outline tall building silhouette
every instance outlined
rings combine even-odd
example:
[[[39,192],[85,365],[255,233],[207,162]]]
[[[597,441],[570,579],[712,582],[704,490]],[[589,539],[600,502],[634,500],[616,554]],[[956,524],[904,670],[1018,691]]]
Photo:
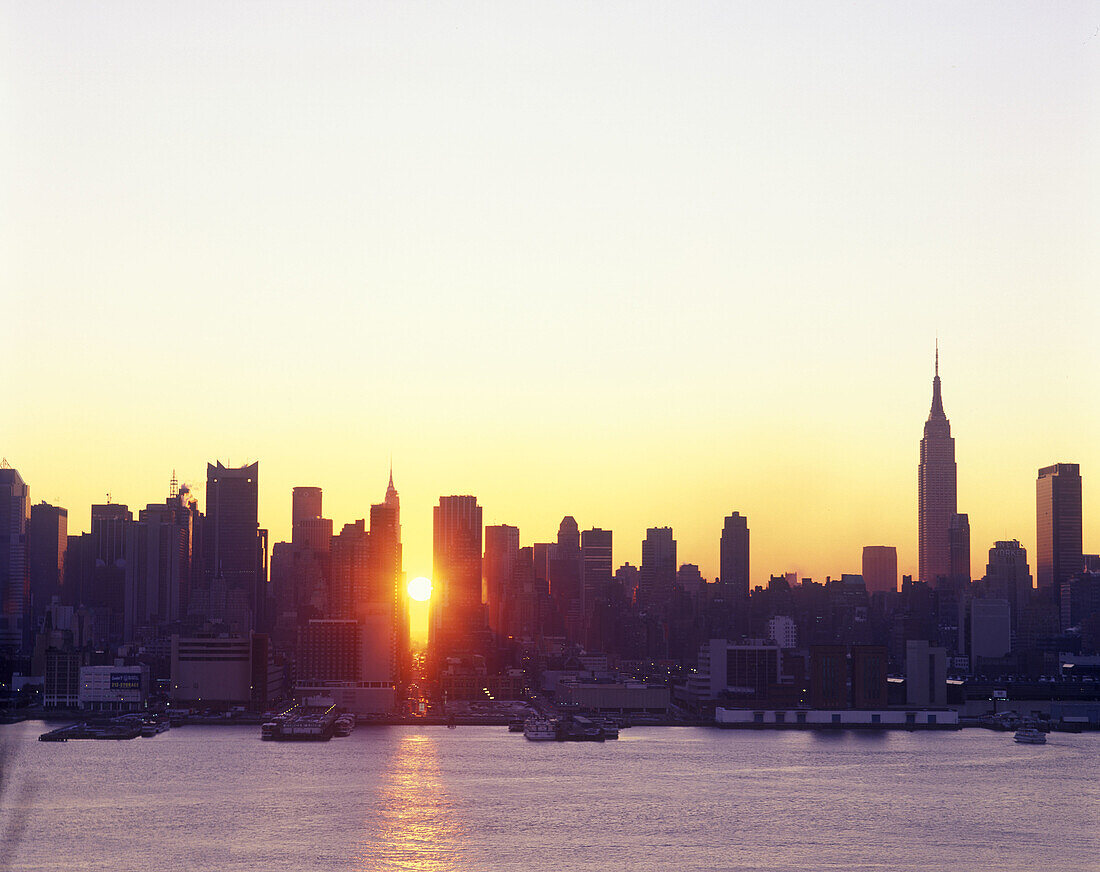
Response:
[[[1037,545],[1036,552],[1036,576],[1039,589],[1054,587],[1056,599],[1062,584],[1083,569],[1082,506],[1082,486],[1078,463],[1058,463],[1039,470],[1036,486]]]
[[[735,512],[726,517],[720,539],[720,581],[738,600],[747,600],[750,592],[750,533],[746,518]]]
[[[970,532],[969,519],[967,513],[958,513],[953,515],[949,525],[949,545],[950,573],[952,580],[955,584],[963,583],[967,584],[971,581],[970,546]]]
[[[29,571],[27,547],[27,527],[30,514],[30,500],[29,489],[17,471],[4,464],[0,469],[0,649],[17,650],[24,645],[29,601]]]
[[[951,575],[950,523],[956,513],[957,491],[957,471],[955,459],[954,441],[942,403],[940,378],[938,372],[938,350],[937,346],[931,410],[924,426],[924,434],[920,444],[920,460],[918,472],[918,531],[919,581],[932,584]]]
[[[513,583],[520,547],[520,535],[518,527],[503,524],[484,527],[484,557],[483,566],[485,593],[489,628],[498,636],[504,635],[508,605],[514,594]]]
[[[607,590],[612,580],[613,565],[612,561],[613,531],[596,528],[581,532],[582,576],[582,606],[586,623],[590,619],[592,610],[597,600],[607,595]]]
[[[985,580],[985,592],[988,597],[1004,599],[1010,605],[1010,620],[1013,630],[1018,626],[1020,612],[1029,604],[1032,592],[1032,577],[1029,571],[1026,551],[1016,539],[1007,541],[997,541],[989,551],[989,561],[986,568]]]
[[[401,535],[399,495],[394,485],[391,467],[387,490],[383,502],[370,507],[370,573],[372,596],[378,604],[374,608],[377,614],[387,616],[392,640],[392,679],[404,673],[409,642],[408,625],[408,601],[404,573],[402,568],[403,558]]]
[[[67,544],[67,510],[42,502],[31,507],[28,526],[28,561],[31,599],[35,616],[41,615],[50,603],[52,597],[63,595],[64,561]]]
[[[485,627],[481,597],[482,575],[482,509],[473,495],[442,496],[433,511],[433,586],[439,594],[432,597],[433,610],[430,628],[430,642],[436,656],[475,648]]]
[[[258,522],[258,462],[237,468],[227,468],[219,462],[207,466],[205,564],[207,580],[224,584],[226,589],[242,592],[252,614],[252,629],[263,626],[266,595],[267,553],[266,531],[260,529]]]
[[[670,527],[648,528],[646,537],[642,544],[642,560],[640,570],[638,591],[640,604],[648,609],[659,608],[666,605],[671,594],[675,580],[677,565],[677,545]]]

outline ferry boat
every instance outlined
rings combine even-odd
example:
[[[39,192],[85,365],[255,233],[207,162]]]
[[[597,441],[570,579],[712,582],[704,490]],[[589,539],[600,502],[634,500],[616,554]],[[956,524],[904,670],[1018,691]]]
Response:
[[[525,738],[531,741],[554,741],[558,739],[556,725],[551,719],[540,717],[531,717],[525,722],[523,730]]]
[[[295,706],[261,725],[261,739],[271,741],[329,741],[334,734],[337,717],[335,706],[331,705],[327,708],[321,708],[305,706]]]
[[[1045,744],[1047,740],[1044,732],[1035,727],[1023,727],[1016,731],[1014,738],[1015,742],[1025,744],[1034,744],[1038,745]]]

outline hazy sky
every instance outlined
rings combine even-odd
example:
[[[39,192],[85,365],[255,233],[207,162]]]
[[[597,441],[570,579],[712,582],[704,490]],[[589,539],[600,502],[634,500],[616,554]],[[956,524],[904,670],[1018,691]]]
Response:
[[[287,538],[292,485],[320,485],[337,528],[382,499],[391,451],[402,502],[408,572],[431,574],[431,509],[440,494],[475,493],[489,522],[518,524],[524,544],[552,539],[562,515],[615,531],[615,560],[637,562],[646,526],[673,525],[681,559],[715,575],[722,517],[737,509],[751,522],[753,583],[784,570],[817,577],[858,571],[863,544],[896,544],[902,573],[915,571],[918,442],[930,402],[933,340],[939,334],[945,406],[957,441],[959,511],[970,512],[975,576],[995,538],[1019,538],[1034,558],[1036,468],[1060,460],[1083,465],[1086,550],[1099,550],[1100,486],[1100,6],[1095,3],[165,3],[2,3],[0,257],[2,265],[0,451],[25,477],[33,497],[69,507],[71,530],[88,529],[89,504],[111,496],[134,507],[163,499],[173,468],[202,495],[206,461],[261,461],[261,523]]]

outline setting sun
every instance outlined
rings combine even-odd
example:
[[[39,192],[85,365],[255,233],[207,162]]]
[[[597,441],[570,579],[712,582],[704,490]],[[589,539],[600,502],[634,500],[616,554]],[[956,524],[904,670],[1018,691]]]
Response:
[[[407,591],[410,598],[418,602],[424,602],[428,601],[432,593],[432,583],[430,579],[422,576],[413,579],[408,583]]]

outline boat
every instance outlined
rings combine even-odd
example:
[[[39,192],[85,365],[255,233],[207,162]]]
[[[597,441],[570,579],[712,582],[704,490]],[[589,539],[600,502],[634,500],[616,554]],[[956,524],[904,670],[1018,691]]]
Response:
[[[261,739],[272,741],[329,741],[333,735],[337,718],[334,705],[326,708],[303,706],[295,706],[261,725]]]
[[[1023,744],[1044,744],[1047,742],[1045,733],[1035,727],[1021,727],[1015,734],[1014,738],[1015,742]]]
[[[509,722],[508,727],[509,732],[522,733],[524,730],[525,723],[523,719],[514,719]]]
[[[577,715],[568,718],[566,722],[558,726],[558,741],[575,741],[604,742],[606,737],[603,726],[584,716]]]
[[[334,727],[334,735],[337,737],[345,737],[351,734],[356,725],[355,716],[351,714],[343,714],[336,719]]]
[[[558,735],[555,722],[548,718],[540,717],[533,717],[526,720],[524,724],[523,731],[525,738],[531,741],[557,741]]]

